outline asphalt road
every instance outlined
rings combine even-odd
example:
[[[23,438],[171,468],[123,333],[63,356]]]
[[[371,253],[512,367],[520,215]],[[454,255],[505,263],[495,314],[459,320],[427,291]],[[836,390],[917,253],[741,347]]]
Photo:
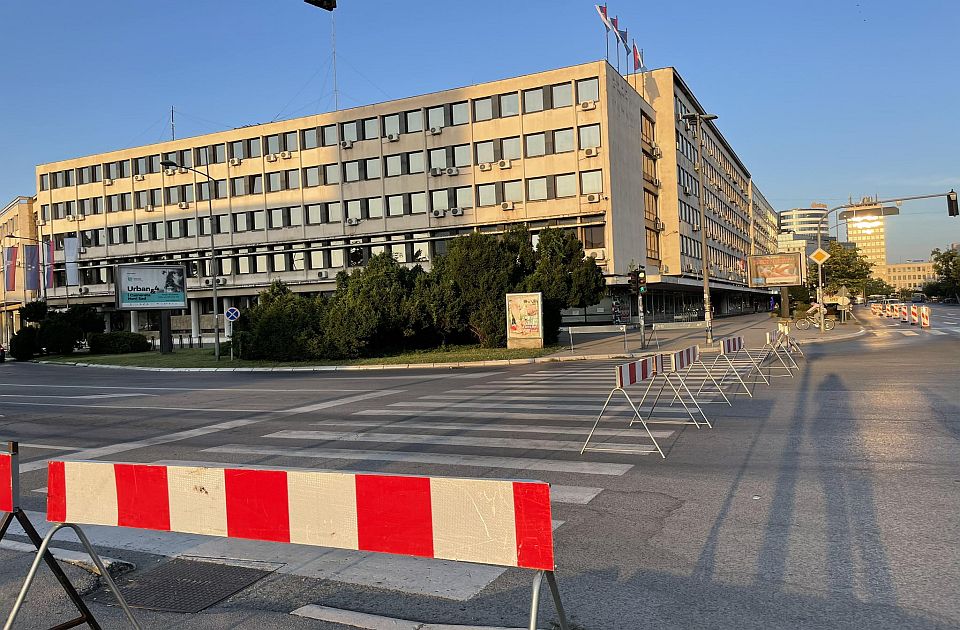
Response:
[[[808,347],[799,375],[758,386],[755,397],[737,396],[732,407],[716,402],[704,406],[715,429],[660,425],[656,429],[668,456],[577,451],[612,382],[612,364],[585,362],[494,368],[315,374],[281,373],[162,373],[0,363],[0,438],[24,442],[22,486],[27,509],[42,523],[46,459],[63,456],[137,462],[206,462],[496,478],[538,478],[552,483],[559,585],[568,614],[580,628],[960,628],[960,391],[960,309],[934,305],[934,332],[919,331],[860,313],[868,332],[855,340]],[[273,573],[225,601],[193,616],[139,611],[146,628],[345,628],[288,614],[306,603],[429,622],[524,627],[531,575],[524,571],[269,544],[91,527],[90,535],[106,556],[133,561],[137,578],[174,556],[264,567]],[[71,613],[50,578],[32,594],[18,628],[50,626]],[[27,568],[28,554],[0,549],[0,611],[7,612]],[[117,610],[100,604],[94,579],[71,567],[105,627],[124,627]],[[603,424],[605,441],[646,443],[615,418]],[[544,597],[540,627],[556,617]]]

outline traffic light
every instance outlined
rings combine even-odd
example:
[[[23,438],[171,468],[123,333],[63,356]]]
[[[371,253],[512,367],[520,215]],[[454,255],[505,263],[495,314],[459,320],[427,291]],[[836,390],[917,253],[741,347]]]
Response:
[[[308,4],[329,11],[333,11],[336,7],[336,0],[303,0]]]
[[[947,194],[948,208],[948,215],[952,217],[960,216],[960,207],[958,207],[958,193],[952,190]]]
[[[642,268],[637,271],[638,287],[638,293],[641,294],[645,293],[647,289],[646,282],[646,271]]]

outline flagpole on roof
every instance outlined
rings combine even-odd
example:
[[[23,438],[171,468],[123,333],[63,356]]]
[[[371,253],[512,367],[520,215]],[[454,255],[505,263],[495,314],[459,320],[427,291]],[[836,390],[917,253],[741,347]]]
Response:
[[[605,24],[605,40],[606,48],[605,55],[605,59],[609,64],[609,33],[610,35],[609,28],[608,29]],[[607,5],[604,3],[604,14],[606,14],[607,9]]]

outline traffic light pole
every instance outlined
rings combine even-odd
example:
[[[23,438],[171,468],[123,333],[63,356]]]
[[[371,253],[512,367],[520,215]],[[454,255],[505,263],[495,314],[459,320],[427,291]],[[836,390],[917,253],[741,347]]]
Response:
[[[641,337],[641,350],[646,349],[645,324],[645,314],[643,302],[643,295],[641,292],[638,296],[638,300],[639,318]]]

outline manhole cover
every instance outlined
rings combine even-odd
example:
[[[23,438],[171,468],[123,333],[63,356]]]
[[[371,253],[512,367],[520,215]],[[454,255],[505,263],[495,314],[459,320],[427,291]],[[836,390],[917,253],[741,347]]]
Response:
[[[174,559],[140,575],[135,575],[119,586],[122,593],[130,606],[153,610],[186,613],[199,612],[246,588],[271,573],[265,570],[206,562]],[[117,605],[108,590],[101,590],[94,599],[100,603]]]

